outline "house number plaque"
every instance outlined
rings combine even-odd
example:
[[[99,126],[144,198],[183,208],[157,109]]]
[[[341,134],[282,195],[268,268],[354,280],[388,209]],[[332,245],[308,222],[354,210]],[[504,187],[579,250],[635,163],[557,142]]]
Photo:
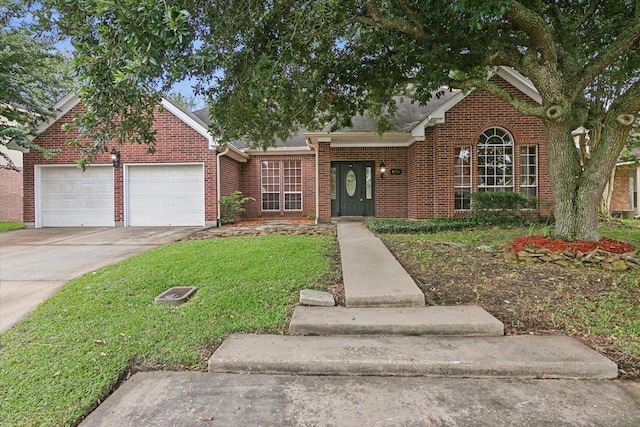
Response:
[[[390,169],[390,174],[393,175],[400,175],[402,174],[402,170],[400,169]]]

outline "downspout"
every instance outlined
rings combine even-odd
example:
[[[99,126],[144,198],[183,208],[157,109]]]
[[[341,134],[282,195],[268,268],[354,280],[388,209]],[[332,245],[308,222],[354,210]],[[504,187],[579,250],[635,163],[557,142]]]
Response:
[[[639,218],[640,216],[640,166],[636,164],[636,171],[635,188],[634,190],[636,194],[635,205],[635,218]]]
[[[225,145],[224,150],[216,155],[216,187],[217,209],[217,214],[216,227],[220,227],[221,223],[220,204],[220,194],[221,190],[220,175],[220,158],[228,153],[229,149],[229,145]]]
[[[311,149],[315,151],[315,224],[317,225],[319,222],[319,169],[318,167],[319,163],[318,154],[318,145],[314,145],[309,138],[306,138],[306,143]]]

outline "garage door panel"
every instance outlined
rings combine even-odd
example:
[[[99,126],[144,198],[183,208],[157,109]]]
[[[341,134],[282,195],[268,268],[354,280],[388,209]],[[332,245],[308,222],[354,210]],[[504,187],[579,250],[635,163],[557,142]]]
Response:
[[[114,226],[113,168],[109,167],[89,167],[84,171],[75,167],[47,167],[40,169],[40,192],[39,196],[40,204],[41,225],[45,227],[84,226]]]
[[[128,225],[133,226],[200,226],[204,225],[204,188],[203,169],[202,165],[171,165],[137,166],[128,166],[127,181],[127,199]]]

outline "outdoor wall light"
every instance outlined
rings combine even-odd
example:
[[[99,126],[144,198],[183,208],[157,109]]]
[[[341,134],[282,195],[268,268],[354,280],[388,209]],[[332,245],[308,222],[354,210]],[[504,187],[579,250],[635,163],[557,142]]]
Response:
[[[121,155],[119,150],[118,152],[115,148],[111,148],[113,149],[110,151],[111,158],[113,165],[114,168],[116,168],[120,166],[120,157]]]
[[[386,166],[383,160],[380,164],[380,173],[381,179],[383,179],[384,175],[386,172]]]

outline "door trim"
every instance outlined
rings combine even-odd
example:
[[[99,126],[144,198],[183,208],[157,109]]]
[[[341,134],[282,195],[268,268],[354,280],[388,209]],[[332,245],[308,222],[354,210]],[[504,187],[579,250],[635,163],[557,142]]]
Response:
[[[375,217],[375,162],[368,160],[359,160],[357,161],[332,161],[330,165],[330,171],[335,168],[336,175],[335,184],[335,199],[331,198],[331,217],[352,216]],[[342,211],[342,201],[341,196],[347,190],[344,190],[346,175],[344,171],[346,165],[359,165],[362,169],[361,175],[356,178],[361,182],[364,187],[363,191],[365,195],[363,198],[363,212],[360,212],[356,215],[352,214],[344,214]],[[371,168],[371,199],[366,199],[366,172],[367,168]],[[333,188],[329,191],[332,193]]]

